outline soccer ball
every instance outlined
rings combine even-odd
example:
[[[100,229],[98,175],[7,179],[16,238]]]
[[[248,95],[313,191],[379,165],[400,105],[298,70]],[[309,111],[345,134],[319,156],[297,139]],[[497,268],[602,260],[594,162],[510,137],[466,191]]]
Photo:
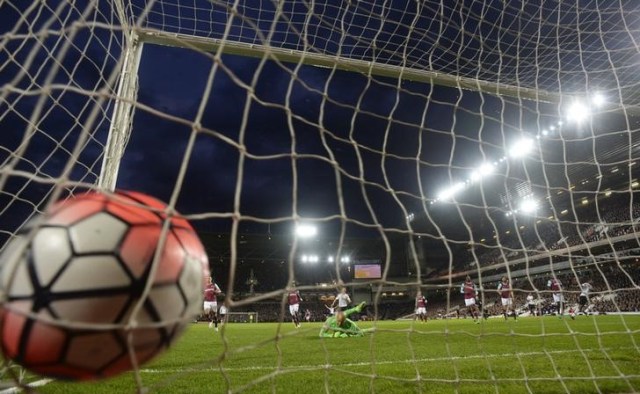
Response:
[[[10,242],[0,256],[0,345],[5,357],[40,375],[70,380],[92,380],[118,375],[148,361],[172,344],[202,307],[203,278],[210,276],[208,260],[201,242],[187,220],[179,216],[170,216],[165,213],[165,204],[151,197],[135,192],[117,192],[111,195],[91,192],[55,204],[47,213],[31,221],[21,235]],[[159,259],[153,259],[160,246]],[[168,230],[163,233],[163,224],[168,224]]]

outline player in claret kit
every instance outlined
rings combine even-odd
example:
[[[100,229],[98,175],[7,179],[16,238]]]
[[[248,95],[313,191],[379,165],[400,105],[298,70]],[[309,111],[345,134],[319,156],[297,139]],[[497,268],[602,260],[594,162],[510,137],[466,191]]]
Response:
[[[427,300],[424,296],[419,290],[417,293],[415,304],[415,313],[416,319],[418,319],[423,322],[427,322],[427,314],[426,310]]]
[[[497,290],[501,298],[501,302],[503,313],[505,320],[507,320],[509,311],[511,311],[513,315],[514,320],[517,320],[517,314],[515,308],[513,304],[513,294],[511,285],[509,279],[505,276],[503,276],[500,283],[498,285]]]
[[[214,282],[212,277],[208,277],[206,285],[204,291],[204,303],[203,308],[205,317],[207,317],[209,321],[209,328],[214,328],[215,326],[215,331],[218,331],[218,322],[217,313],[218,309],[217,300],[217,296],[222,293],[221,290],[215,282]]]
[[[289,307],[289,311],[293,322],[296,328],[300,328],[299,309],[299,304],[303,301],[298,290],[296,289],[290,289],[287,296],[288,300]]]
[[[471,279],[471,277],[467,275],[465,279],[460,288],[460,293],[464,295],[465,305],[469,311],[475,323],[480,323],[479,316],[479,312],[476,303],[476,298],[478,294],[477,286],[475,284]]]
[[[553,302],[556,306],[558,317],[561,318],[564,312],[564,299],[562,291],[562,284],[560,280],[556,278],[553,278],[547,281],[547,287],[551,289],[552,292]]]

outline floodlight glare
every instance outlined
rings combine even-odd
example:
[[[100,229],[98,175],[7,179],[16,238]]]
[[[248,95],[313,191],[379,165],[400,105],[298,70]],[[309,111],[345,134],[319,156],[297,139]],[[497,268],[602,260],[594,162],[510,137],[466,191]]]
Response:
[[[538,202],[534,200],[529,198],[522,201],[520,204],[519,210],[524,213],[532,213],[536,211],[538,206]]]
[[[522,138],[511,146],[509,150],[509,156],[515,158],[524,157],[532,151],[534,147],[534,143],[533,139],[529,138]]]
[[[591,98],[592,103],[596,106],[599,107],[603,106],[606,102],[606,99],[604,95],[600,93],[595,93]]]
[[[590,112],[587,106],[580,102],[576,101],[568,108],[567,119],[575,123],[580,123],[586,120],[590,116]]]
[[[317,227],[310,225],[301,224],[296,226],[295,233],[297,237],[302,238],[309,238],[315,236],[317,233]]]
[[[478,170],[482,176],[484,176],[492,174],[495,168],[495,165],[491,163],[483,163],[479,168],[479,170]]]
[[[495,164],[491,163],[484,163],[479,166],[477,170],[473,171],[471,175],[471,180],[474,181],[478,181],[483,178],[493,173],[495,168]]]
[[[450,187],[450,188],[444,190],[440,192],[438,196],[438,200],[446,200],[450,198],[465,187],[465,183],[463,182],[458,182]]]

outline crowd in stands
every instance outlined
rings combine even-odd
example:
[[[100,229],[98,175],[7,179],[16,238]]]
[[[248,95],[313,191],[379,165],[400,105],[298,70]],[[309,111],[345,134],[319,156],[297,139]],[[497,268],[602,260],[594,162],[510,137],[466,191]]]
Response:
[[[476,246],[473,254],[469,252],[461,258],[471,262],[470,265],[474,265],[476,260],[482,266],[490,265],[502,262],[506,259],[508,261],[533,255],[545,250],[552,251],[598,241],[603,239],[617,237],[636,231],[640,231],[640,202],[630,204],[622,202],[618,199],[613,198],[608,201],[601,202],[599,206],[600,216],[592,210],[584,212],[580,219],[561,217],[555,220],[541,219],[533,225],[498,235],[499,244],[492,245],[488,244]],[[577,209],[573,214],[579,214],[581,210]]]

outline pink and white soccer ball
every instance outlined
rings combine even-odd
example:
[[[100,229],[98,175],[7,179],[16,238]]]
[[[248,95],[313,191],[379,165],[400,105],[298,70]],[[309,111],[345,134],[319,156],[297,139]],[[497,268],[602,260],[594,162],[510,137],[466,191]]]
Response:
[[[153,198],[137,192],[118,192],[110,195],[96,192],[90,192],[55,204],[44,216],[31,222],[24,234],[11,240],[0,256],[0,289],[3,302],[0,306],[0,345],[5,357],[40,375],[72,380],[89,380],[110,377],[129,370],[150,360],[172,344],[202,307],[203,279],[209,276],[209,263],[203,246],[191,225],[181,216],[166,217],[165,204]],[[169,225],[157,264],[152,264],[156,252],[161,245],[162,228],[167,220]]]

